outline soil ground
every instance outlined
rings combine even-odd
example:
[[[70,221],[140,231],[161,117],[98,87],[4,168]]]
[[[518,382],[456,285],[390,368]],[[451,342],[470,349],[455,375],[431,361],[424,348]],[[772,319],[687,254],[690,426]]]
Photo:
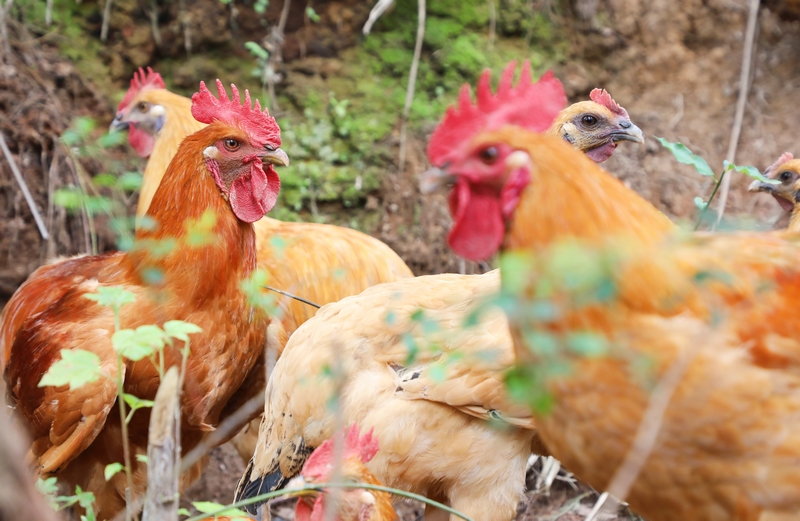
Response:
[[[727,152],[738,89],[746,11],[744,0],[574,0],[560,25],[570,41],[568,59],[554,68],[572,100],[583,99],[594,86],[607,88],[649,138],[645,147],[623,146],[603,166],[675,220],[695,218],[694,196],[708,197],[712,180],[696,175],[690,167],[678,164],[651,136],[661,136],[684,143],[718,170]],[[53,205],[53,192],[58,187],[80,184],[80,176],[56,142],[75,116],[92,116],[107,125],[114,107],[109,95],[84,77],[70,60],[60,55],[49,38],[38,38],[13,21],[8,26],[13,57],[0,62],[0,128],[52,235],[49,240],[43,240],[5,159],[0,160],[0,306],[31,272],[49,257],[89,252],[87,221]],[[795,121],[800,121],[800,104],[795,92],[800,84],[800,25],[795,1],[764,1],[759,16],[751,85],[735,162],[765,168],[784,151],[797,152]],[[368,199],[366,205],[382,209],[378,224],[368,231],[393,247],[418,274],[452,271],[480,271],[482,267],[458,262],[443,241],[449,222],[444,197],[422,197],[416,186],[416,175],[425,169],[425,135],[411,135],[405,171],[390,168],[381,185]],[[335,61],[337,49],[352,45],[368,10],[356,2],[324,3],[317,11],[338,9],[340,24],[311,38],[295,12],[289,20],[286,57],[291,68],[325,68],[325,60]],[[517,519],[582,519],[597,497],[578,484],[577,490],[559,480],[548,493],[531,492]],[[244,467],[233,449],[227,444],[213,451],[207,473],[187,493],[185,498],[227,502]],[[769,196],[747,194],[748,177],[734,177],[726,213],[749,226],[776,227],[786,223],[786,215]],[[159,58],[147,43],[123,48],[117,43],[104,57],[119,87],[130,72],[119,57],[135,62],[135,53],[146,53],[139,61]],[[196,49],[212,48],[222,29],[200,24],[194,34]],[[113,238],[101,218],[97,248],[102,251],[113,246]],[[109,152],[116,160],[134,162],[128,150],[124,146]],[[404,504],[403,521],[420,519],[418,507]],[[97,162],[85,159],[78,163],[90,174],[100,172]],[[336,217],[348,210],[331,204],[319,209]],[[165,55],[183,44],[166,34]],[[276,17],[281,2],[270,2],[271,15]],[[307,49],[323,49],[314,56],[301,57]],[[254,28],[243,25],[244,39]],[[553,2],[540,0],[538,4],[545,8]],[[626,513],[615,519],[632,519]]]

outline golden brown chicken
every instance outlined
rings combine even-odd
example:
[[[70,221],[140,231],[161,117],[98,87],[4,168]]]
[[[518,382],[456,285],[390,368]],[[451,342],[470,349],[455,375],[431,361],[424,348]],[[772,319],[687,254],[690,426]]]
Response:
[[[650,204],[559,139],[517,128],[518,121],[496,116],[504,105],[514,105],[517,113],[549,112],[558,99],[501,90],[493,98],[479,97],[476,107],[468,97],[447,115],[431,139],[428,152],[432,164],[444,167],[455,184],[450,203],[456,221],[448,241],[457,252],[471,259],[485,258],[501,248],[514,259],[501,274],[516,305],[508,307],[518,360],[526,361],[525,374],[538,378],[527,385],[528,398],[550,409],[536,413],[536,426],[546,446],[570,471],[596,488],[622,497],[650,521],[758,520],[763,510],[800,516],[800,321],[788,320],[775,310],[792,309],[800,295],[799,245],[779,234],[682,234]],[[468,225],[477,219],[494,224],[477,229]],[[547,303],[548,315],[533,313]]]
[[[299,471],[311,450],[333,435],[338,413],[343,421],[372,429],[382,448],[366,466],[385,485],[429,496],[479,520],[510,520],[524,489],[525,468],[534,435],[530,413],[526,406],[512,404],[503,390],[503,372],[513,364],[513,349],[503,313],[494,307],[486,310],[473,327],[462,329],[474,307],[496,292],[500,280],[497,270],[483,275],[441,275],[421,277],[374,286],[357,295],[326,306],[292,335],[267,385],[267,397],[258,448],[237,490],[237,501],[280,488]],[[443,513],[426,511],[426,519],[435,519]]]
[[[375,284],[412,277],[412,273],[399,256],[378,239],[352,229],[324,224],[285,222],[266,217],[255,223],[258,267],[266,272],[268,286],[292,293],[319,305],[323,305],[357,293]],[[205,126],[190,116],[190,100],[165,90],[161,76],[149,69],[147,73],[140,69],[131,82],[131,87],[121,103],[111,129],[128,129],[130,143],[140,155],[149,158],[144,175],[137,214],[143,215],[149,204],[148,194],[156,190],[170,161],[185,135]],[[280,319],[286,333],[291,334],[296,328],[315,314],[317,308],[296,300],[283,297],[279,301],[284,311]],[[233,440],[244,461],[252,456],[257,438],[258,424],[256,419],[245,431]]]
[[[772,165],[764,171],[764,175],[771,180],[779,180],[780,184],[772,184],[757,180],[752,182],[749,188],[750,192],[761,192],[771,194],[781,207],[791,214],[789,225],[787,231],[792,232],[800,231],[800,194],[800,160],[794,160],[792,154],[786,152]]]
[[[218,80],[219,99],[213,97],[202,82],[193,99],[193,116],[209,125],[183,141],[147,213],[160,223],[156,230],[138,230],[134,247],[129,251],[57,261],[38,269],[14,295],[0,317],[0,356],[10,396],[33,441],[32,452],[41,476],[53,475],[73,489],[77,485],[96,494],[98,520],[109,519],[124,507],[127,483],[124,471],[106,481],[103,471],[108,464],[124,461],[116,377],[122,377],[125,393],[152,401],[160,381],[158,368],[149,357],[119,364],[112,338],[114,331],[181,319],[199,325],[203,331],[192,335],[182,396],[182,448],[187,451],[226,417],[225,406],[250,391],[242,386],[261,358],[267,326],[267,315],[252,304],[240,285],[256,268],[256,236],[252,224],[275,204],[280,183],[273,164],[288,165],[288,158],[282,150],[278,125],[257,103],[252,109],[248,92],[242,106],[235,86],[231,100]],[[39,385],[44,374],[58,361],[77,350],[89,351],[98,361],[101,373],[81,387]],[[149,409],[138,411],[128,425],[134,497],[144,491],[147,468],[134,457],[146,453]],[[128,291],[136,300],[121,306],[118,312],[85,297],[103,288]],[[177,340],[163,349],[164,367],[181,364],[183,342]],[[185,232],[202,222],[210,224],[202,240]]]
[[[381,482],[370,472],[366,465],[379,450],[379,442],[370,431],[362,437],[357,425],[353,424],[342,437],[341,457],[337,458],[336,443],[334,439],[327,440],[314,451],[305,463],[300,475],[289,483],[288,488],[298,488],[311,485],[337,481],[353,484],[357,483],[382,486]],[[398,521],[398,516],[392,504],[390,493],[378,490],[352,487],[339,489],[325,489],[319,492],[310,491],[300,496],[295,513],[295,521],[315,521],[323,518],[328,501],[335,501],[335,512],[332,521]]]

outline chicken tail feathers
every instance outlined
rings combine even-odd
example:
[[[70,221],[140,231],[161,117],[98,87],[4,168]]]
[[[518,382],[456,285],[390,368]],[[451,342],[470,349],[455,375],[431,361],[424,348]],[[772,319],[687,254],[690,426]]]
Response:
[[[254,459],[251,459],[248,464],[243,475],[238,484],[235,494],[234,501],[236,502],[256,497],[263,494],[284,488],[292,477],[285,477],[277,465],[268,472],[261,476],[253,477]],[[257,516],[259,508],[267,501],[262,501],[248,505],[242,507],[245,511],[252,515]]]

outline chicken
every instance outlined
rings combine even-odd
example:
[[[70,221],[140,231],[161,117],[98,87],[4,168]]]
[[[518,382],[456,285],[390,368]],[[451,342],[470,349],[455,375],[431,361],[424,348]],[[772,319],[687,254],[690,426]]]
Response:
[[[593,89],[590,93],[590,100],[576,103],[562,110],[548,129],[549,134],[561,137],[597,163],[602,163],[612,156],[619,142],[626,141],[644,143],[644,136],[641,130],[632,123],[626,110],[613,100],[607,90]]]
[[[448,241],[456,252],[470,259],[486,258],[502,248],[517,268],[501,274],[516,305],[507,306],[516,353],[527,374],[538,378],[527,386],[528,397],[550,410],[536,410],[536,427],[547,449],[578,477],[596,488],[621,496],[650,521],[758,520],[761,512],[800,515],[800,322],[783,318],[776,310],[794,308],[800,291],[799,245],[777,233],[688,234],[679,231],[651,205],[561,140],[518,128],[519,120],[549,113],[559,98],[520,93],[512,97],[501,87],[496,97],[463,98],[457,110],[451,110],[434,133],[428,147],[429,160],[452,176],[451,209],[456,219]],[[591,356],[583,356],[575,343],[570,351],[562,347],[570,338],[593,339]],[[554,305],[549,316],[532,313],[531,303]],[[477,217],[486,225],[471,228]]]
[[[800,160],[794,160],[793,155],[786,152],[772,165],[763,173],[766,177],[773,180],[779,180],[781,184],[772,184],[757,180],[752,182],[749,188],[750,192],[764,192],[772,195],[782,208],[792,214],[787,231],[794,232],[800,231],[800,175]]]
[[[284,487],[289,479],[297,474],[311,451],[335,433],[338,413],[345,424],[355,423],[372,429],[382,448],[366,466],[385,485],[431,497],[481,521],[507,521],[512,518],[525,487],[525,468],[535,434],[527,406],[512,403],[504,392],[503,375],[515,359],[505,317],[497,308],[486,309],[474,326],[460,330],[475,307],[497,291],[500,276],[496,270],[482,275],[433,275],[377,285],[359,294],[325,306],[292,335],[267,385],[265,411],[256,452],[240,482],[236,495],[237,501]],[[432,509],[426,512],[426,519],[452,519],[445,513]]]
[[[109,463],[124,462],[116,380],[121,371],[125,392],[152,401],[159,384],[158,368],[147,358],[118,366],[111,336],[117,328],[130,329],[149,324],[162,325],[169,320],[183,320],[199,325],[203,331],[192,336],[182,396],[182,450],[189,451],[205,433],[213,429],[227,416],[226,405],[239,399],[238,394],[253,392],[242,385],[261,361],[269,317],[252,304],[240,284],[256,270],[256,235],[251,224],[273,207],[281,184],[273,165],[288,165],[276,121],[256,103],[253,109],[247,92],[242,106],[235,86],[230,100],[218,79],[219,100],[202,84],[193,98],[192,115],[209,126],[183,140],[147,213],[161,224],[156,230],[138,230],[134,247],[130,251],[61,260],[39,268],[14,294],[0,317],[0,353],[9,395],[33,441],[31,452],[41,476],[56,476],[73,491],[76,484],[96,494],[98,519],[109,519],[124,507],[127,483],[124,471],[105,481],[104,470]],[[96,380],[78,388],[38,386],[45,372],[67,352],[79,348],[98,356],[102,373]],[[149,410],[137,411],[128,426],[135,496],[144,491],[147,468],[133,457],[146,452]],[[122,306],[117,314],[86,297],[102,288],[117,288],[133,294],[135,301]],[[164,367],[180,364],[183,341],[164,348]],[[202,222],[211,223],[206,236],[185,234]]]
[[[272,287],[298,295],[316,304],[323,305],[358,293],[372,285],[411,277],[412,273],[399,256],[381,241],[352,229],[324,224],[285,222],[266,217],[255,223],[258,267],[267,273],[267,283]],[[140,155],[149,158],[144,175],[137,214],[143,215],[149,204],[148,196],[160,183],[167,165],[185,136],[205,126],[190,116],[190,100],[165,90],[162,78],[150,69],[146,73],[141,69],[134,77],[111,125],[111,130],[128,129],[130,143]],[[282,298],[280,303],[284,310],[280,323],[289,335],[316,312],[316,308],[297,300]],[[259,424],[255,421],[232,441],[245,462],[253,455]]]
[[[378,440],[370,432],[361,437],[358,426],[354,423],[343,436],[341,454],[338,459],[334,439],[326,440],[313,452],[306,462],[299,476],[290,481],[289,488],[297,488],[320,483],[330,483],[336,480],[348,483],[361,483],[382,486],[366,466],[379,450]],[[390,494],[384,491],[355,488],[346,488],[337,490],[324,490],[320,493],[309,493],[301,495],[296,508],[294,521],[312,521],[324,519],[325,510],[328,496],[335,502],[335,516],[331,521],[398,521],[398,516],[392,505]]]

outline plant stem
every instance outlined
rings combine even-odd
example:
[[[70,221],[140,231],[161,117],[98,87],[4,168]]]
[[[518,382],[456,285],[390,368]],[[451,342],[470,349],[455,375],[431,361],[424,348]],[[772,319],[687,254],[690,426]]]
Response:
[[[713,199],[720,187],[724,178],[728,171],[726,170],[722,172],[722,173],[713,190],[705,207],[701,213],[695,227],[694,226],[694,231],[697,231],[700,225],[703,221],[703,219],[708,210]]]
[[[101,30],[101,40],[104,44],[107,40],[109,25],[110,13],[111,15],[112,0],[105,0],[105,4],[103,14]]]
[[[306,491],[323,491],[327,488],[356,489],[361,489],[381,491],[395,495],[412,499],[438,508],[467,521],[474,521],[473,519],[450,507],[421,495],[393,488],[363,483],[315,483],[299,488],[279,490],[257,496],[233,503],[219,510],[201,514],[187,519],[184,521],[199,521],[216,516],[232,508],[238,508],[282,496],[288,496],[297,495]]]
[[[414,55],[410,70],[404,108],[402,116],[400,140],[399,172],[403,174],[405,166],[406,144],[406,127],[413,101],[418,70],[425,30],[426,12],[426,0],[418,0],[418,21],[417,32]]]

